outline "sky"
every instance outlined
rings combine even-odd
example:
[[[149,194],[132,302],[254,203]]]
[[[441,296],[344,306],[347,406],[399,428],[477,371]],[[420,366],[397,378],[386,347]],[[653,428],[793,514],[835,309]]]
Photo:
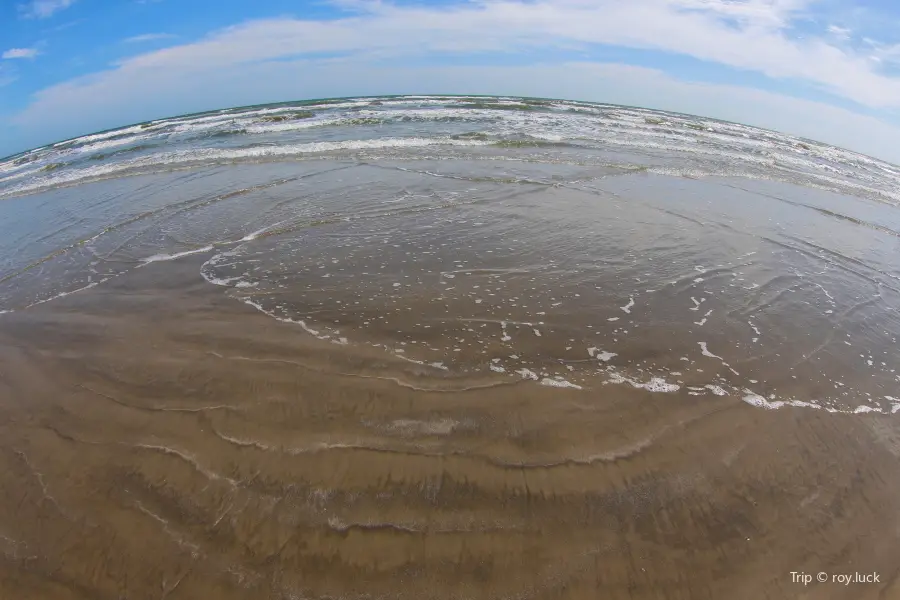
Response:
[[[751,124],[830,143],[900,163],[900,0],[261,0],[0,0],[0,156],[80,135],[157,118],[226,107],[313,98],[392,94],[482,94],[519,95],[615,103],[676,111]]]

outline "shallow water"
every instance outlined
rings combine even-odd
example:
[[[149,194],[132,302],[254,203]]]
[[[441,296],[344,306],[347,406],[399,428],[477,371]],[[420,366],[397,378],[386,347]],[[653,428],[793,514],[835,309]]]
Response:
[[[491,376],[530,379],[545,386],[589,388],[615,384],[701,396],[727,395],[763,408],[798,406],[840,412],[900,411],[900,367],[895,350],[900,329],[900,221],[897,167],[841,149],[730,123],[615,106],[515,99],[418,97],[365,99],[235,109],[158,121],[60,143],[0,162],[0,311],[21,311],[101,284],[146,264],[209,252],[200,274],[230,296],[314,336],[337,343],[374,346],[418,364],[435,377]]]

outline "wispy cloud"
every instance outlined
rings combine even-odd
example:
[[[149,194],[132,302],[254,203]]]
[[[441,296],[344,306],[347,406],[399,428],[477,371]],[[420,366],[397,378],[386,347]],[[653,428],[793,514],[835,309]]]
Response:
[[[53,33],[63,31],[69,29],[85,22],[85,19],[78,19],[47,28],[45,32]]]
[[[73,4],[77,0],[31,0],[30,2],[19,5],[19,9],[22,15],[28,18],[46,18],[50,17],[56,13],[67,8]]]
[[[877,63],[883,63],[887,64],[900,65],[900,43],[890,44],[885,44],[869,39],[863,40],[869,48],[870,54],[870,58]]]
[[[127,38],[122,41],[128,43],[140,43],[175,38],[175,34],[163,33],[148,33]]]
[[[38,50],[34,48],[13,48],[3,52],[0,56],[3,59],[33,59],[39,54]]]
[[[687,11],[691,10],[715,14],[734,21],[745,26],[765,27],[778,29],[786,27],[794,19],[807,13],[808,9],[818,0],[674,0],[670,4]]]
[[[828,32],[838,39],[845,40],[849,39],[852,32],[849,28],[846,28],[835,25],[830,25],[827,29]]]

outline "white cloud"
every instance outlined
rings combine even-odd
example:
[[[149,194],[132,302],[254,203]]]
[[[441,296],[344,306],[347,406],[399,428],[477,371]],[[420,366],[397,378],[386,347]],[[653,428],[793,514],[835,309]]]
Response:
[[[511,53],[523,49],[570,48],[574,45],[603,44],[675,53],[779,79],[800,81],[867,106],[880,108],[900,106],[900,80],[882,72],[867,52],[858,52],[820,37],[795,38],[787,26],[812,6],[813,0],[563,0],[494,0],[443,7],[396,5],[379,2],[354,2],[355,16],[329,21],[279,19],[248,22],[216,33],[196,43],[177,46],[123,60],[118,65],[120,72],[171,68],[199,70],[319,52],[361,52],[419,56],[426,51],[466,53],[475,51]]]
[[[127,38],[122,41],[128,43],[139,43],[169,39],[176,37],[175,35],[167,33],[148,33]]]
[[[38,50],[33,48],[13,48],[3,52],[0,56],[3,59],[30,59],[35,58],[38,54]]]
[[[46,18],[50,17],[56,13],[67,8],[73,4],[77,0],[30,0],[32,1],[19,6],[20,13],[29,18]]]

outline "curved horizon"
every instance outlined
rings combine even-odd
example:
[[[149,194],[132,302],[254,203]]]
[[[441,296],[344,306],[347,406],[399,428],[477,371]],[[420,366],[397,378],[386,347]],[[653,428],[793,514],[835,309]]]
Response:
[[[418,92],[420,93],[402,94],[357,95],[295,99],[275,102],[229,106],[222,106],[193,112],[167,115],[130,123],[122,124],[102,130],[87,131],[73,136],[23,150],[0,158],[1,163],[35,151],[68,143],[83,137],[104,134],[161,121],[189,118],[222,112],[265,107],[288,106],[301,106],[318,102],[359,99],[404,98],[426,97],[443,98],[505,98],[529,100],[540,100],[588,104],[591,105],[640,109],[659,113],[686,116],[733,124],[790,136],[802,141],[831,146],[894,165],[900,166],[900,161],[893,162],[849,148],[829,143],[823,140],[810,137],[795,135],[789,132],[760,126],[738,121],[713,117],[708,115],[636,105],[621,104],[572,98],[507,95],[501,94],[473,94],[457,93],[449,94]]]

